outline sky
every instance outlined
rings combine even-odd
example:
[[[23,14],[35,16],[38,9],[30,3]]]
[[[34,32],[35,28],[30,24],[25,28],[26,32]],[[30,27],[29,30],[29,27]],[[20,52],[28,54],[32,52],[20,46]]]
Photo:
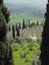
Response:
[[[41,5],[45,6],[47,2],[47,0],[4,0],[5,3],[13,4],[17,5],[15,4],[23,4],[23,5],[27,4],[31,6],[34,5]]]
[[[9,8],[11,7],[11,5],[9,4],[12,4],[12,8],[13,8],[13,5],[15,9],[19,11],[22,6],[24,7],[29,6],[27,7],[34,8],[32,7],[36,8],[35,7],[40,9],[38,10],[42,9],[40,10],[44,10],[44,13],[46,9],[44,8],[46,8],[47,0],[4,0],[4,3],[7,4],[8,4]],[[20,9],[18,9],[18,8],[19,8]],[[10,6],[9,6],[9,5],[10,5]],[[16,9],[16,8],[17,8],[17,9]],[[11,10],[11,9],[10,9],[10,10]]]

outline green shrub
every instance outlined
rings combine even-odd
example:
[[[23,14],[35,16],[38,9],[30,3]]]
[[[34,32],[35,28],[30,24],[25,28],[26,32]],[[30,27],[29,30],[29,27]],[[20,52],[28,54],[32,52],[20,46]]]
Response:
[[[36,65],[36,62],[34,58],[31,62],[32,65]]]
[[[29,60],[27,56],[25,58],[25,62],[29,62]]]
[[[41,64],[40,60],[37,60],[37,65],[41,65]]]
[[[24,53],[20,53],[21,58],[25,58],[27,54],[26,52],[22,52]]]
[[[18,45],[14,44],[13,47],[14,51],[17,51],[18,49]]]

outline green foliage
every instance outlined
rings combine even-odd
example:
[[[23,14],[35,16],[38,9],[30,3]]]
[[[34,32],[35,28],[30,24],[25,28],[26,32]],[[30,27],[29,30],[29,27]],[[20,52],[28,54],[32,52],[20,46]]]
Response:
[[[38,58],[39,60],[40,50],[40,43],[36,41],[32,42],[34,41],[31,42],[25,41],[21,44],[17,43],[12,44],[12,48],[15,48],[13,47],[14,45],[17,49],[18,46],[18,50],[14,50],[16,51],[13,50],[13,52],[14,64],[17,65],[23,65],[21,64],[25,65],[23,64],[27,65],[31,65],[32,63],[32,59],[35,59],[33,58],[37,59]],[[29,50],[29,45],[33,47],[31,48],[34,50],[31,50],[33,51]],[[36,59],[35,61],[36,65],[38,63]],[[23,49],[24,48],[26,49]]]
[[[34,65],[41,65],[41,63],[39,59],[35,59],[35,57],[32,61],[31,59],[31,64]]]
[[[13,46],[13,50],[16,51],[18,50],[18,45],[16,44],[14,45]]]
[[[4,57],[6,53],[6,46],[4,42],[0,42],[0,58],[4,58]]]
[[[40,25],[41,21],[42,21],[43,23],[44,19],[40,18],[37,19],[37,17],[33,15],[32,15],[29,13],[21,13],[23,14],[16,15],[12,15],[10,18],[10,20],[11,24],[16,23],[18,22],[23,23],[23,19],[30,19],[30,25],[33,21],[34,24],[35,21],[35,24],[38,19]]]
[[[33,48],[34,43],[31,42],[31,44],[30,42],[28,46],[30,51],[31,51],[33,50],[32,46]]]
[[[39,21],[37,21],[37,25],[39,25]]]
[[[41,65],[41,64],[40,60],[37,60],[37,65]]]
[[[2,13],[0,13],[0,42],[2,39],[3,41],[6,36],[7,32],[7,27],[5,19]],[[3,33],[4,31],[4,35]]]
[[[2,13],[2,11],[0,11],[0,23],[3,22],[1,23],[5,23],[5,18]]]
[[[27,56],[25,58],[25,62],[29,62],[29,60]]]
[[[36,62],[34,58],[31,63],[32,65],[36,65]]]
[[[10,22],[9,21],[10,12],[9,12],[7,7],[3,6],[2,9],[3,14],[6,20],[6,23]]]
[[[9,15],[10,15],[8,10],[7,7],[4,6],[3,1],[4,0],[0,0],[0,65],[13,65],[12,50],[10,44],[8,43],[7,36],[7,24],[9,21]]]
[[[20,57],[23,58],[25,58],[27,53],[26,52],[22,52],[21,54],[20,52]]]

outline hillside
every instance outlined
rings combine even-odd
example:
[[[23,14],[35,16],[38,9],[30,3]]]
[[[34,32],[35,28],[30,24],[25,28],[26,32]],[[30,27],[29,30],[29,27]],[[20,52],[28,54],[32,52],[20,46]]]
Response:
[[[9,8],[11,15],[17,15],[27,12],[35,16],[43,18],[44,17],[45,9],[45,5],[42,4],[43,6],[44,7],[40,6],[40,7],[33,4],[32,5],[31,7],[29,4],[27,4],[25,5],[20,3],[18,4],[11,4],[7,3],[7,5],[5,2],[5,5]]]
[[[39,26],[34,26],[30,28],[27,27],[27,28],[22,31],[21,32],[21,33],[22,38],[26,39],[24,38],[30,39],[32,35],[33,38],[35,36],[36,37],[40,40],[41,40],[42,30],[43,32],[43,28],[40,24]]]
[[[19,22],[23,22],[23,19],[26,19],[24,20],[28,19],[32,22],[35,22],[35,24],[38,20],[41,24],[41,21],[44,21],[44,18],[38,17],[27,12],[17,15],[14,15],[10,16],[10,20],[11,18],[10,22],[13,23]]]
[[[45,7],[46,6],[41,7],[43,6],[38,7],[40,6],[34,6],[36,5],[30,6],[27,4],[26,5],[22,4],[11,4],[7,3],[7,5],[5,2],[5,5],[9,8],[11,15],[11,22],[13,23],[18,22],[22,22],[23,19],[29,19],[34,22],[38,20],[40,21],[44,19]]]

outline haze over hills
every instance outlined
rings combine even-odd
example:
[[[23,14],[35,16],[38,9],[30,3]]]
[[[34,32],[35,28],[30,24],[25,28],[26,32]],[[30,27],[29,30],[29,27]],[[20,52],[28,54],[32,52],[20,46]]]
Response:
[[[32,6],[32,7],[25,5],[18,5],[10,4],[6,4],[6,5],[9,9],[11,13],[11,15],[18,15],[22,13],[26,13],[26,12],[31,14],[32,15],[39,17],[43,17],[42,18],[44,17],[45,9],[46,8],[41,7],[41,9],[38,5],[38,7],[36,6]]]
[[[17,19],[19,18],[20,19],[20,18],[26,18],[27,19],[27,18],[31,18],[32,19],[32,17],[34,17],[34,19],[39,19],[40,18],[40,19],[44,19],[44,14],[46,10],[45,8],[46,6],[45,7],[46,3],[45,2],[47,1],[45,0],[45,2],[44,2],[44,0],[41,1],[41,0],[36,0],[36,2],[35,2],[35,0],[33,0],[28,2],[28,0],[25,1],[23,0],[23,1],[22,0],[11,0],[10,2],[7,1],[7,2],[5,2],[5,4],[9,8],[11,15],[15,16],[16,15]],[[15,2],[14,1],[15,1]],[[16,1],[17,1],[17,2]],[[21,1],[22,1],[22,2]],[[38,1],[38,2],[37,1]],[[37,2],[37,3],[36,3]],[[28,16],[27,16],[28,15]]]

